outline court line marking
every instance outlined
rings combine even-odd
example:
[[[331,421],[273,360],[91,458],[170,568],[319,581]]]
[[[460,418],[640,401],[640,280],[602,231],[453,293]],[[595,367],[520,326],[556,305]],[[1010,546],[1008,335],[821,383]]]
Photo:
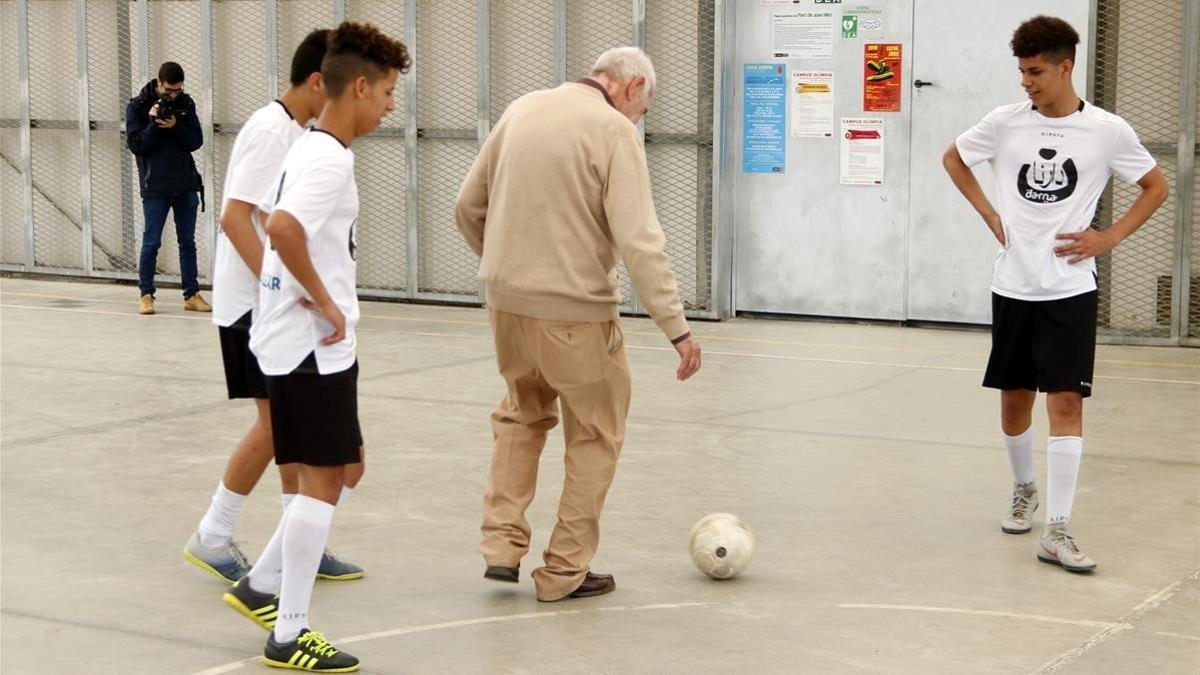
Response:
[[[1170,632],[1160,631],[1156,631],[1155,635],[1197,642],[1200,643],[1200,636],[1193,636]]]
[[[1034,671],[1039,675],[1052,672],[1076,660],[1085,653],[1122,632],[1147,613],[1168,600],[1182,590],[1185,585],[1200,578],[1200,569],[1196,569],[1186,577],[1153,593],[1119,619],[1113,627],[1105,628],[1091,636],[1088,640],[1047,662]]]
[[[387,630],[347,637],[330,641],[337,646],[390,637],[477,625],[526,620],[541,619],[602,612],[637,611],[709,607],[717,606],[716,603],[678,603],[674,604],[655,604],[636,606],[617,606],[588,609],[564,610],[541,612],[533,612],[449,621]],[[193,675],[218,675],[236,670],[253,663],[261,662],[262,656],[236,661],[193,673]]]
[[[704,352],[709,355],[845,365],[958,372],[981,373],[984,369],[976,368],[921,364],[867,361],[844,359],[837,359],[715,350]],[[142,320],[142,315],[121,312],[0,303],[1,308],[125,317]],[[1101,380],[1200,386],[1200,380],[1183,380],[1095,375],[1094,379]],[[485,336],[419,331],[400,331],[366,327],[358,329],[363,332],[376,332],[427,337],[452,337],[481,339]],[[212,322],[208,317],[167,314],[155,315],[169,319]],[[674,348],[631,345],[625,347],[630,350],[674,352]]]
[[[1000,611],[931,606],[878,604],[844,603],[836,606],[845,609],[866,609],[944,613],[964,615],[1006,618],[1059,624],[1102,628],[1106,630],[1123,630],[1133,627],[1129,624],[1083,620],[1068,619],[1057,617]]]
[[[830,348],[882,352],[888,351],[965,356],[986,356],[987,351],[966,351],[903,347],[848,345],[841,343],[814,342],[767,338],[756,338],[703,334],[702,339],[706,341]],[[435,323],[451,325],[488,326],[490,322],[463,320],[396,316],[363,312],[360,317],[389,321]],[[1142,361],[1123,359],[1096,359],[1097,364],[1174,368],[1200,369],[1200,363],[1156,361]],[[0,290],[0,295],[11,295],[21,297],[55,299],[128,305],[130,301]],[[625,334],[660,338],[660,332],[627,330]]]

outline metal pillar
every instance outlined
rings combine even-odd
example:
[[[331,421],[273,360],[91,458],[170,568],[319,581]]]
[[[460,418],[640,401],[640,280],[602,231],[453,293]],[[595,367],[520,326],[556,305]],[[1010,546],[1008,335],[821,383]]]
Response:
[[[32,271],[35,265],[35,257],[32,164],[30,82],[29,84],[28,0],[17,0],[17,33],[18,83],[20,126],[20,164],[22,175],[22,211],[24,219],[25,253],[25,271]]]
[[[1180,86],[1175,203],[1176,226],[1175,231],[1175,258],[1173,268],[1171,337],[1181,342],[1189,337],[1191,296],[1191,246],[1193,235],[1193,209],[1196,148],[1196,113],[1197,79],[1200,42],[1200,1],[1184,2],[1184,15],[1182,25],[1182,61],[1180,71]]]
[[[406,288],[408,298],[416,298],[419,286],[419,246],[418,169],[417,154],[418,150],[417,105],[417,61],[419,57],[417,41],[417,0],[405,0],[405,35],[404,40],[413,59],[414,65],[405,76],[405,131],[404,138],[407,166],[406,223],[407,228],[406,243]]]
[[[87,62],[87,20],[85,0],[75,0],[76,32],[76,56],[81,154],[80,165],[82,265],[84,273],[90,275],[94,272],[93,247],[93,225],[91,203],[90,140],[89,84]]]
[[[204,144],[201,151],[204,162],[202,173],[203,189],[206,206],[203,218],[208,259],[202,268],[199,259],[197,265],[198,274],[202,279],[211,280],[214,255],[216,244],[216,214],[220,209],[220,204],[215,204],[213,198],[217,193],[214,183],[215,179],[214,165],[216,160],[214,126],[213,122],[214,78],[213,51],[213,23],[212,0],[199,0],[200,40],[200,51],[202,78],[201,86],[203,97],[198,113],[204,138]]]

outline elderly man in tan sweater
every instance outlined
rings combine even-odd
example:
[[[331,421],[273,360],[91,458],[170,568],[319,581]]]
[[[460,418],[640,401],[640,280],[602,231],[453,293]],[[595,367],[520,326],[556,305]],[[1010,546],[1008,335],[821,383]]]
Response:
[[[520,560],[528,551],[531,532],[525,513],[534,496],[540,454],[561,410],[566,440],[565,479],[556,522],[542,566],[532,573],[539,601],[602,595],[616,589],[613,577],[588,570],[599,543],[599,519],[623,443],[630,398],[630,377],[618,312],[620,298],[615,271],[618,257],[623,258],[641,302],[680,356],[676,377],[685,381],[701,367],[701,349],[691,335],[664,248],[664,235],[655,213],[644,149],[636,127],[653,97],[655,77],[650,59],[636,47],[613,48],[599,57],[589,77],[521,97],[509,106],[484,144],[458,195],[457,226],[481,260],[479,275],[485,284],[499,368],[508,392],[492,415],[494,446],[479,549],[486,561],[486,578],[517,582]]]

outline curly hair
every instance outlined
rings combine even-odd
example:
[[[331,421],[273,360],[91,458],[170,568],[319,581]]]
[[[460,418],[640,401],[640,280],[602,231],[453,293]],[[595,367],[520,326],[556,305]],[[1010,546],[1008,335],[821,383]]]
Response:
[[[1043,15],[1039,15],[1024,22],[1015,30],[1010,45],[1016,58],[1028,58],[1040,55],[1047,60],[1057,63],[1069,59],[1074,62],[1079,35],[1071,25],[1062,19]]]
[[[372,24],[345,21],[329,34],[328,45],[321,69],[327,93],[331,97],[338,97],[348,84],[358,77],[363,76],[373,83],[393,68],[402,73],[407,73],[411,65],[411,57],[404,43],[389,37]]]

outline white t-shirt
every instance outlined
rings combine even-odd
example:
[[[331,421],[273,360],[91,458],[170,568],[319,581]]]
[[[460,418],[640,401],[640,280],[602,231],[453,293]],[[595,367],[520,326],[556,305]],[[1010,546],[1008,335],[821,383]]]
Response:
[[[319,312],[305,308],[299,301],[308,295],[283,263],[273,247],[265,251],[257,306],[251,330],[250,346],[265,375],[284,375],[290,373],[310,354],[315,352],[319,374],[333,374],[350,368],[355,362],[356,344],[355,327],[360,315],[356,291],[356,250],[355,225],[359,204],[354,172],[354,154],[331,134],[314,128],[297,140],[287,154],[275,187],[260,206],[264,212],[283,211],[294,217],[305,230],[309,254],[316,272],[333,300],[345,316],[345,339],[327,347],[319,343],[333,332],[333,327]]]
[[[231,198],[257,206],[251,213],[251,219],[260,241],[265,241],[264,223],[259,222],[258,205],[264,201],[274,183],[289,148],[305,131],[281,102],[274,101],[255,112],[237,135],[231,154],[224,185],[223,196],[226,208]],[[258,280],[221,230],[217,236],[212,285],[213,308],[212,319],[217,326],[228,327],[254,308],[258,297]]]
[[[956,147],[968,167],[989,160],[995,176],[996,207],[1003,223],[1007,244],[997,255],[993,269],[992,292],[1021,300],[1046,301],[1074,296],[1097,289],[1094,257],[1073,265],[1053,253],[1055,248],[1070,242],[1054,238],[1060,233],[1078,233],[1090,227],[1099,199],[1112,173],[1131,183],[1139,180],[1157,164],[1124,119],[1087,103],[1080,110],[1061,118],[1046,118],[1027,101],[998,107],[957,138]]]

